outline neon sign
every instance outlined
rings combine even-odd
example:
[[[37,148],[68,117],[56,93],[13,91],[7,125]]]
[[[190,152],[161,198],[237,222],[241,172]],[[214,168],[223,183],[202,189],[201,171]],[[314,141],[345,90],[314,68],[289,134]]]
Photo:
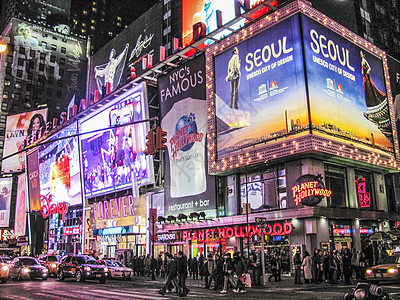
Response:
[[[312,206],[319,204],[322,200],[323,197],[330,197],[332,194],[332,190],[326,189],[322,181],[322,177],[319,173],[317,176],[310,174],[306,174],[308,175],[303,175],[296,180],[295,184],[292,188],[294,202],[298,205],[300,204]]]
[[[370,194],[367,190],[367,188],[365,178],[357,178],[356,181],[357,191],[358,201],[360,208],[370,208],[371,206],[371,198]]]
[[[259,228],[255,225],[251,225],[247,226],[246,225],[231,227],[230,226],[207,229],[195,230],[187,230],[183,231],[182,240],[201,241],[211,240],[217,238],[221,239],[240,238],[256,236],[261,236],[261,234],[274,236],[278,236],[290,234],[293,230],[292,224],[288,222],[268,224],[266,228]]]
[[[41,203],[45,203],[41,206],[40,210],[43,217],[43,218],[47,218],[51,215],[58,213],[62,218],[63,223],[65,220],[65,215],[67,211],[68,207],[68,203],[66,202],[52,202],[53,195],[51,193],[47,199],[47,197],[43,195],[39,195],[39,201],[41,201]]]
[[[93,208],[95,221],[98,219],[100,220],[107,219],[111,219],[123,217],[133,216],[135,215],[134,210],[134,199],[131,195],[102,201],[93,204]]]

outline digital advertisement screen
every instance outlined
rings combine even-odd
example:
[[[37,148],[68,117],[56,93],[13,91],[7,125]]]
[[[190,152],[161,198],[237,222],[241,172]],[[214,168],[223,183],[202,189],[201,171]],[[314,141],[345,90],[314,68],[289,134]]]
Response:
[[[235,3],[238,1],[232,0],[182,0],[182,44],[184,48],[193,42],[193,25],[200,22],[206,25],[207,31],[207,35],[217,29],[217,10],[222,11],[222,24],[225,24],[236,18],[235,11]],[[265,6],[249,17],[256,19],[271,10],[266,6]],[[221,38],[232,33],[233,32],[227,29],[218,34],[218,36],[213,38]],[[238,29],[246,23],[244,18],[233,26],[234,29]],[[250,0],[250,7],[252,8],[264,1],[262,0]],[[276,7],[277,1],[273,1],[269,4]],[[209,44],[213,41],[209,40],[205,43]]]
[[[388,61],[389,72],[391,88],[394,107],[395,113],[395,119],[397,131],[398,138],[400,141],[400,61],[388,55],[387,57]]]
[[[6,130],[3,151],[3,157],[6,157],[19,151],[22,150],[23,143],[27,136],[41,127],[44,127],[47,119],[47,108],[8,116],[6,122]],[[10,157],[2,161],[2,172],[8,173],[9,172],[15,172],[23,170],[25,167],[25,153],[21,153]]]
[[[12,180],[11,176],[6,178],[0,178],[0,228],[3,227],[8,227],[9,225],[10,209],[11,196],[12,188]]]
[[[382,150],[393,151],[392,136],[392,129],[390,120],[388,100],[386,94],[383,66],[381,59],[360,48],[351,42],[318,23],[302,15],[307,75],[312,125],[314,130],[325,134],[358,142],[367,145],[381,148]]]
[[[165,216],[172,215],[187,214],[204,211],[208,217],[215,217],[216,213],[215,184],[215,176],[208,175],[206,150],[207,116],[205,85],[205,56],[201,55],[185,64],[178,69],[172,71],[165,76],[159,78],[159,91],[161,103],[162,127],[167,133],[167,146],[165,166],[164,203],[164,212]]]
[[[309,129],[304,70],[299,22],[297,14],[261,32],[214,57],[216,122],[217,138],[217,153],[219,158],[234,154],[234,152],[240,150],[273,140],[286,138]]]
[[[63,129],[59,132],[53,135],[50,140],[54,140],[54,142],[47,143],[43,145],[39,146],[39,163],[40,185],[40,194],[50,201],[56,203],[66,202],[70,206],[82,204],[82,198],[80,172],[78,138],[77,136],[61,139],[77,133],[77,124],[75,121],[73,124]],[[41,206],[46,205],[42,200]]]
[[[146,156],[143,152],[146,147],[145,142],[148,126],[146,122],[133,125],[122,126],[105,130],[95,131],[113,126],[121,125],[146,119],[148,115],[147,108],[147,102],[144,83],[130,90],[124,94],[102,110],[91,116],[81,122],[82,142],[82,158],[84,170],[84,179],[85,193],[86,197],[92,197],[117,191],[130,188],[135,178],[139,185],[151,183],[153,179],[150,166],[150,157]]]
[[[27,204],[26,174],[22,174],[18,176],[17,195],[16,201],[15,218],[14,228],[16,237],[25,235],[26,228],[27,208],[26,202]]]

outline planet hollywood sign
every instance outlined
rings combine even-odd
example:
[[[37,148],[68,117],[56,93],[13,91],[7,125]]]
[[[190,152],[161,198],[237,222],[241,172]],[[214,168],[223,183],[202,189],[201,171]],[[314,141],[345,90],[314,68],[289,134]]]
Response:
[[[275,223],[269,224],[264,228],[258,228],[257,225],[248,225],[231,226],[221,227],[206,229],[190,230],[186,230],[182,232],[182,240],[201,241],[211,240],[216,239],[229,239],[234,237],[237,238],[251,237],[256,235],[261,237],[261,234],[267,235],[276,236],[286,235],[292,233],[293,227],[290,222],[277,222]]]
[[[308,175],[303,175],[297,179],[294,185],[291,189],[292,189],[294,202],[298,205],[301,204],[309,206],[313,206],[319,204],[322,200],[323,197],[330,197],[332,194],[332,190],[326,189],[322,181],[322,178],[319,173],[318,175],[306,174]]]

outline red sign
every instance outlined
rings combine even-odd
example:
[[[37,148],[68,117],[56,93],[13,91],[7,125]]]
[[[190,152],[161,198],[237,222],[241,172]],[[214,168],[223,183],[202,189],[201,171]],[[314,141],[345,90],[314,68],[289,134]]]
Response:
[[[371,198],[370,194],[367,190],[367,188],[365,178],[358,178],[360,179],[356,179],[357,192],[359,207],[362,208],[370,208],[371,206]]]
[[[332,191],[316,185],[321,185],[320,181],[314,180],[316,181],[308,181],[300,183],[292,187],[293,197],[296,204],[297,205],[301,204],[304,198],[305,199],[306,199],[310,197],[329,197],[332,195]]]
[[[66,202],[59,202],[61,203],[52,202],[52,198],[53,196],[51,193],[47,199],[46,196],[42,195],[38,196],[41,203],[45,203],[41,206],[40,210],[43,217],[44,218],[46,218],[53,214],[59,213],[61,217],[63,222],[65,221],[65,215],[67,211],[68,207],[68,203]]]
[[[67,227],[63,227],[62,230],[62,234],[65,235],[82,234],[82,225],[76,225],[78,226]]]
[[[14,230],[12,229],[0,229],[0,241],[8,241],[10,239],[15,239]]]
[[[191,230],[187,230],[183,231],[182,238],[184,240],[190,240],[194,241],[196,240],[203,241],[215,239],[229,239],[233,237],[237,238],[244,237],[251,237],[255,235],[261,235],[261,234],[274,236],[290,234],[293,230],[292,224],[288,222],[268,224],[266,228],[258,228],[257,225],[252,225],[246,226],[246,225],[230,227],[231,226],[207,229]]]

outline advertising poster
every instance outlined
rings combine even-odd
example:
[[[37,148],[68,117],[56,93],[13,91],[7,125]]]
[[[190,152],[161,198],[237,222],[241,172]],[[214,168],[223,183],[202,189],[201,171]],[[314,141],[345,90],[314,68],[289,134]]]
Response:
[[[387,57],[388,61],[389,72],[391,89],[392,93],[393,100],[395,112],[395,116],[397,132],[400,140],[400,61],[388,55]]]
[[[69,100],[75,95],[80,99],[85,97],[84,93],[86,86],[86,72],[87,68],[86,49],[86,41],[77,39],[70,35],[58,33],[48,28],[27,22],[14,19],[10,35],[11,41],[14,45],[12,75],[15,78],[31,81],[30,75],[37,81],[40,75],[46,80],[53,79],[63,91],[62,98],[58,100],[66,106]],[[23,90],[20,98],[25,98]]]
[[[80,172],[78,140],[77,136],[69,138],[60,139],[77,133],[77,122],[74,122],[73,124],[63,129],[50,138],[55,141],[39,146],[39,163],[40,185],[40,194],[43,196],[41,205],[47,205],[51,202],[57,203],[66,202],[70,206],[82,204]]]
[[[193,25],[200,22],[206,25],[207,35],[217,29],[217,10],[222,11],[222,24],[225,24],[236,18],[235,11],[236,0],[182,0],[182,44],[184,48],[193,42]],[[258,11],[250,16],[251,18],[256,19],[271,10],[265,6]],[[215,38],[221,38],[232,33],[227,29],[218,34]],[[252,8],[265,0],[250,0],[250,7]],[[238,29],[247,23],[244,19],[235,24],[234,29]],[[277,6],[277,1],[271,1],[270,6]],[[209,40],[204,44],[209,45],[213,41]]]
[[[12,180],[11,176],[6,178],[0,178],[0,228],[3,227],[8,227],[9,225],[10,209],[11,196],[12,186]]]
[[[165,168],[165,185],[164,195],[165,201],[164,212],[165,216],[171,215],[188,214],[192,212],[206,211],[207,217],[215,216],[216,212],[215,187],[215,177],[208,175],[206,149],[207,117],[205,86],[205,57],[201,55],[169,73],[159,79],[159,91],[161,103],[162,127],[167,133],[167,146]]]
[[[38,157],[39,152],[36,147],[34,150],[26,155],[27,167],[28,187],[29,207],[29,211],[40,211],[41,205],[39,197],[40,195],[40,188],[39,165],[39,155]]]
[[[27,199],[26,180],[26,174],[22,174],[18,176],[17,195],[15,213],[15,218],[14,229],[16,237],[20,236],[24,236],[25,234],[26,228],[27,208],[26,204]]]
[[[3,152],[3,158],[22,150],[22,145],[27,136],[41,127],[44,127],[47,119],[47,108],[45,109],[37,110],[8,116],[6,122],[6,129]],[[2,172],[7,173],[20,171],[25,168],[25,153],[21,153],[10,157],[2,161]]]
[[[387,151],[393,151],[390,116],[389,115],[389,107],[386,92],[382,61],[378,58],[320,24],[302,15],[305,52],[312,125],[315,130],[340,138],[357,141],[366,145],[378,147]]]
[[[219,158],[232,154],[236,151],[245,149],[272,140],[286,138],[300,132],[308,130],[308,115],[305,91],[305,82],[299,22],[298,16],[293,16],[269,28],[215,56],[214,60],[217,137],[217,152]]]
[[[153,179],[150,166],[150,157],[144,155],[145,141],[148,125],[147,123],[140,123],[133,125],[118,127],[92,133],[90,132],[113,126],[121,125],[136,121],[147,119],[147,102],[144,83],[128,91],[102,110],[97,112],[81,122],[81,133],[89,132],[88,134],[82,134],[82,156],[84,171],[84,179],[85,193],[86,197],[92,197],[117,191],[131,188],[135,177],[139,185],[151,183]]]
[[[153,66],[159,62],[160,54],[160,46],[162,46],[162,9],[161,2],[151,8],[131,24],[103,47],[90,58],[89,69],[89,82],[87,99],[90,99],[90,94],[97,90],[103,96],[103,88],[106,83],[110,83],[111,92],[115,90],[120,86],[126,83],[128,74],[128,67],[134,67],[137,76],[141,75],[147,68],[149,61],[149,54],[151,57],[151,61]]]

